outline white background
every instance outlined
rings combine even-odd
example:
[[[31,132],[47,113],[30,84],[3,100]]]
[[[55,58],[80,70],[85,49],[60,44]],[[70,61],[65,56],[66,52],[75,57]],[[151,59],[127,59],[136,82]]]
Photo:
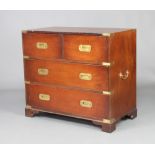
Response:
[[[57,26],[96,27],[112,27],[137,28],[137,80],[138,84],[151,83],[155,83],[155,67],[154,63],[155,53],[155,44],[154,40],[155,32],[155,11],[0,11],[0,89],[23,89],[24,87],[23,80],[24,82],[23,71],[22,48],[21,31],[25,29],[32,29],[36,28],[53,26]]]

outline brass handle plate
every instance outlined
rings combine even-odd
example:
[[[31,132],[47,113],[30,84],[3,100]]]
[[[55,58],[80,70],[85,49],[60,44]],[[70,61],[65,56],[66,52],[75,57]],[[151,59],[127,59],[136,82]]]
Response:
[[[92,80],[92,74],[88,73],[80,73],[79,76],[80,79],[83,80]]]
[[[83,44],[79,45],[79,50],[80,52],[89,53],[91,52],[91,45],[81,45]]]
[[[48,69],[44,68],[38,68],[38,74],[41,75],[45,76],[48,75]]]
[[[91,108],[92,106],[92,102],[87,100],[80,100],[80,106],[88,108]]]
[[[47,49],[48,48],[48,44],[45,42],[37,42],[36,45],[37,48],[40,49]]]
[[[121,72],[119,73],[119,77],[124,80],[128,78],[129,74],[129,73],[128,69],[124,74]]]
[[[50,101],[50,95],[46,94],[39,94],[39,100],[46,101]]]

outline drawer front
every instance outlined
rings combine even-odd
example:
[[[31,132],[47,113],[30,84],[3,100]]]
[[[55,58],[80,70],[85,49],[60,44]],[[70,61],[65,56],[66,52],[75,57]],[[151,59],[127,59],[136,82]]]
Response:
[[[43,58],[47,59],[56,58],[60,58],[62,54],[61,53],[61,39],[60,35],[52,34],[46,34],[28,33],[23,33],[23,48],[24,54],[25,56],[29,56],[35,58]]]
[[[105,37],[101,36],[97,36],[83,35],[64,35],[64,58],[71,60],[83,61],[85,62],[98,63],[102,63],[102,61],[107,61],[108,59],[108,55],[107,46],[106,42],[107,42]]]
[[[85,117],[95,119],[100,119],[107,118],[108,114],[108,108],[109,108],[108,104],[109,96],[105,96],[101,94],[93,93],[89,91],[81,91],[73,89],[63,89],[65,88],[47,86],[30,84],[26,86],[27,100],[28,105],[31,105],[33,109],[34,108],[43,110],[48,111],[71,115],[76,116]]]
[[[25,80],[28,81],[35,82],[39,82],[49,84],[53,84],[60,85],[64,86],[77,87],[99,91],[107,90],[108,88],[108,69],[104,68],[101,66],[99,66],[84,64],[71,63],[56,61],[33,60],[32,60],[25,60]]]

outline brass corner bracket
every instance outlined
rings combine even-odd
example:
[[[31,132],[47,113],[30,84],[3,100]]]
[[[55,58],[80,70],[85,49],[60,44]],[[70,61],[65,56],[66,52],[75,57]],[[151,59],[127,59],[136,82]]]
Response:
[[[24,108],[28,109],[32,109],[33,108],[29,105],[25,105],[27,106]]]
[[[113,62],[102,62],[102,66],[106,67],[110,67],[115,63]]]
[[[29,31],[26,30],[23,30],[22,33],[25,34]]]
[[[110,67],[112,64],[109,62],[102,62],[102,66],[106,67]]]
[[[30,81],[25,81],[25,84],[30,84]]]
[[[117,121],[115,120],[117,119],[112,118],[110,119],[103,119],[102,122],[106,124],[112,124]]]
[[[29,56],[25,56],[24,54],[23,59],[30,59],[30,57]]]
[[[110,91],[102,91],[102,94],[107,95],[111,95],[113,93]]]
[[[106,37],[110,37],[111,34],[109,33],[102,33],[102,35]]]

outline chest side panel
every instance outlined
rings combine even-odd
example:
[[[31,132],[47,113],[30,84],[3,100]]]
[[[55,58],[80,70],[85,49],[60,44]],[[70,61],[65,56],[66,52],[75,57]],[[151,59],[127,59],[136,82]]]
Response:
[[[111,104],[110,102],[111,107],[111,111],[110,113],[111,117],[119,118],[133,110],[136,109],[136,32],[135,30],[131,30],[129,31],[113,34],[110,38],[110,45],[109,49],[110,55],[110,61],[114,61],[114,65],[109,69],[109,73],[110,79],[109,84],[109,88],[113,93],[111,97]]]

